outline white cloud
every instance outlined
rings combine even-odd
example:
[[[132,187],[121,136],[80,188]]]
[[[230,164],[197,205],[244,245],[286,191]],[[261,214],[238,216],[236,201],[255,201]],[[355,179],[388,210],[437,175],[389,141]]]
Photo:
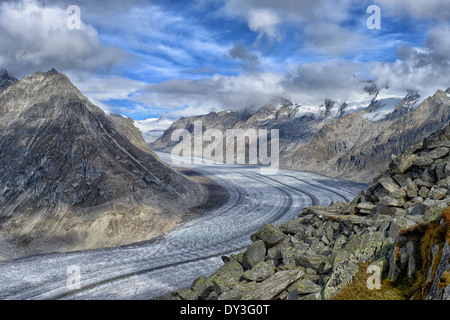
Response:
[[[124,58],[125,54],[121,49],[103,46],[96,31],[92,26],[82,23],[81,30],[68,30],[66,23],[69,16],[66,12],[66,8],[61,8],[54,6],[40,6],[37,1],[29,0],[13,2],[3,2],[0,6],[0,41],[2,45],[0,49],[0,58],[4,67],[8,68],[11,72],[20,76],[37,70],[46,71],[54,67],[61,71],[66,71],[76,69],[83,71],[96,71],[107,70]]]
[[[403,16],[407,15],[413,18],[424,19],[442,20],[443,21],[450,19],[450,2],[447,0],[426,0],[428,1],[420,0],[378,0],[378,4],[382,7],[382,14],[385,14],[393,16]]]
[[[286,91],[293,100],[308,104],[320,104],[326,99],[332,99],[343,103],[353,96],[361,92],[364,84],[354,75],[364,67],[351,62],[339,59],[333,59],[325,62],[315,63],[305,63],[301,65],[292,73],[283,78],[282,84]]]
[[[450,25],[439,25],[429,30],[425,43],[425,47],[417,47],[405,46],[399,47],[398,51],[399,59],[393,63],[378,62],[374,63],[371,73],[376,77],[379,86],[388,86],[393,89],[398,90],[416,90],[430,94],[437,89],[445,89],[450,87]]]
[[[248,14],[248,23],[250,30],[257,32],[259,34],[258,38],[260,39],[262,36],[266,35],[269,39],[278,41],[282,39],[282,37],[280,33],[277,29],[280,19],[276,13],[272,10],[264,8],[259,8],[250,10]]]
[[[179,79],[175,79],[155,84],[150,85],[144,90],[137,92],[131,98],[133,101],[150,106],[154,105],[169,110],[177,110],[182,106],[189,106],[188,112],[192,112],[191,115],[196,114],[201,114],[208,110],[235,110],[247,108],[259,108],[271,98],[283,95],[284,90],[280,83],[282,75],[273,73],[260,73],[258,74],[242,74],[238,76],[228,76],[216,75],[210,78],[204,78],[199,80]],[[185,111],[176,111],[182,115]]]
[[[80,91],[89,98],[94,99],[97,101],[120,100],[124,100],[129,98],[133,94],[140,90],[144,89],[148,84],[144,82],[134,80],[127,78],[116,76],[111,76],[102,78],[98,78],[90,76],[69,75],[69,76]]]
[[[354,53],[368,50],[367,41],[367,35],[363,35],[358,32],[344,28],[334,23],[317,21],[307,25],[304,30],[306,47],[311,51],[322,52],[330,56],[339,56],[350,53]],[[371,50],[374,50],[374,42],[371,40]]]

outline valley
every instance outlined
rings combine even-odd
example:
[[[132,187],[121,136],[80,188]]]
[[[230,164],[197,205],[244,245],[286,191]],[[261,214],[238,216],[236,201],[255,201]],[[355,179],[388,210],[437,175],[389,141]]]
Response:
[[[197,171],[224,187],[229,194],[229,199],[225,204],[155,239],[132,245],[113,248],[36,256],[18,260],[0,262],[0,288],[0,299],[151,299],[168,295],[170,291],[189,285],[197,277],[211,273],[222,264],[221,256],[240,251],[250,243],[250,235],[266,223],[280,224],[295,218],[305,206],[324,204],[352,199],[365,185],[335,180],[314,174],[280,170],[277,175],[269,177],[260,176],[258,167],[243,166],[215,165],[205,159],[205,165],[186,165],[189,169]],[[67,268],[72,265],[79,265],[81,278],[81,290],[71,290],[67,288]],[[159,153],[159,158],[170,163],[170,154]]]

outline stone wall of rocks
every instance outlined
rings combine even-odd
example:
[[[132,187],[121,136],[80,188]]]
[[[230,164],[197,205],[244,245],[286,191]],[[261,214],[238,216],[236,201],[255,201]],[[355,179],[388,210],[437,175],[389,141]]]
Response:
[[[280,226],[266,225],[251,237],[252,243],[245,252],[223,258],[225,264],[210,276],[199,277],[190,287],[172,293],[172,299],[199,300],[208,299],[231,300],[264,300],[283,299],[296,300],[315,299],[328,299],[351,283],[362,262],[379,265],[384,276],[394,281],[403,273],[412,280],[418,267],[415,259],[420,239],[409,240],[402,231],[436,221],[449,230],[442,216],[443,210],[450,205],[450,125],[447,125],[420,144],[393,158],[389,168],[374,180],[373,184],[349,203],[334,203],[329,206],[316,206],[304,209],[298,218]],[[449,262],[450,248],[448,241],[433,249],[429,258],[433,260],[429,272],[429,280],[433,281],[426,299],[450,299],[450,286],[442,287],[442,278],[450,272]],[[437,251],[441,254],[441,259],[434,259]]]

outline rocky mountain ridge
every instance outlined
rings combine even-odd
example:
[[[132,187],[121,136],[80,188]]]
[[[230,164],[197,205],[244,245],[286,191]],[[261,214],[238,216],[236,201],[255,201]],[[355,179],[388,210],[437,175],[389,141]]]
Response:
[[[401,282],[409,284],[404,299],[415,299],[450,300],[450,122],[441,129],[429,136],[424,141],[393,158],[389,166],[372,184],[349,203],[334,203],[329,206],[315,206],[303,209],[298,218],[279,226],[267,224],[251,236],[252,244],[243,252],[222,258],[224,265],[212,274],[203,276],[194,281],[191,287],[176,291],[171,294],[171,299],[194,300],[326,300],[336,298],[346,287],[351,286],[357,272],[367,272],[359,269],[363,263],[378,267],[382,279],[387,279],[394,284]]]
[[[0,69],[0,93],[10,86],[12,84],[18,81],[14,76],[10,75],[6,69]]]
[[[47,72],[39,72],[25,77],[0,93],[0,240],[0,257],[11,259],[36,254],[89,249],[127,244],[152,238],[175,227],[189,210],[205,201],[205,191],[203,187],[171,169],[159,160],[130,121],[110,117],[84,97],[66,76],[53,69]]]

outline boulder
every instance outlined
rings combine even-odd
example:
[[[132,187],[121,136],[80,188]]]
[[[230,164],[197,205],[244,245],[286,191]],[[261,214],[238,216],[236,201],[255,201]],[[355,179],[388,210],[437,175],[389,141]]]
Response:
[[[405,182],[405,187],[406,193],[409,198],[416,198],[418,195],[418,187],[414,184],[412,179],[411,178],[407,178]]]
[[[445,188],[432,188],[432,190],[430,192],[431,197],[435,200],[441,200],[448,194],[448,190]]]
[[[367,211],[373,212],[371,211],[377,207],[377,205],[375,204],[370,202],[366,202],[364,203],[360,203],[356,205],[356,208],[360,209],[369,210]]]
[[[271,224],[266,224],[257,232],[253,235],[251,237],[252,240],[261,240],[263,241],[266,248],[268,249],[275,246],[284,240],[285,240],[286,236],[281,230],[279,227]]]
[[[223,293],[222,294],[218,296],[218,300],[240,300],[243,295],[254,290],[257,284],[258,283],[251,281],[253,282],[242,281],[234,287],[228,291]]]
[[[297,234],[304,233],[305,229],[305,225],[302,223],[302,219],[298,218],[290,221],[281,225],[280,228],[280,229],[283,233],[293,235]]]
[[[180,298],[183,300],[187,300],[192,301],[197,299],[197,295],[189,288],[185,288],[185,289],[178,290],[175,295],[172,295],[172,298]]]
[[[320,293],[321,289],[323,288],[319,285],[310,280],[306,279],[301,279],[292,285],[288,290],[289,291],[288,300],[298,300],[303,296],[315,293]]]
[[[202,300],[206,300],[214,289],[214,285],[212,281],[206,277],[205,276],[201,276],[194,281],[191,286],[191,289],[194,293],[197,298],[198,299]]]
[[[311,268],[316,271],[321,271],[325,265],[327,261],[327,257],[322,255],[314,254],[304,254],[302,255],[297,257],[297,264],[305,268]]]
[[[433,162],[433,158],[428,154],[424,154],[424,155],[414,158],[413,163],[416,166],[425,167],[431,165]]]
[[[232,261],[224,265],[214,272],[208,279],[214,285],[214,289],[217,293],[219,295],[229,290],[238,284],[244,272],[244,269],[240,263],[236,260],[232,260]]]
[[[447,161],[438,163],[436,166],[435,170],[435,174],[438,181],[439,181],[446,178],[446,174],[445,169],[448,163],[448,159]]]
[[[429,152],[427,156],[432,158],[433,160],[438,159],[444,158],[445,157],[449,154],[449,150],[450,150],[448,147],[439,147],[434,149],[430,152]]]
[[[380,198],[379,204],[388,206],[397,207],[403,207],[405,203],[405,200],[403,199],[396,198],[389,196],[384,196],[381,200]]]
[[[418,193],[419,196],[423,198],[427,198],[430,190],[424,186],[422,186]]]
[[[393,170],[398,173],[402,174],[406,172],[413,166],[414,162],[414,160],[417,156],[416,154],[406,153],[400,155],[393,158],[392,165]]]
[[[387,176],[380,179],[379,182],[383,187],[383,188],[389,192],[395,192],[399,190],[400,188],[400,187],[391,177]]]
[[[250,270],[245,271],[243,275],[244,278],[251,281],[255,281],[260,282],[266,279],[275,273],[275,264],[273,260],[268,260],[270,261],[261,262],[257,264]]]
[[[274,300],[288,288],[292,284],[298,280],[304,275],[304,271],[298,270],[287,270],[285,271],[280,271],[272,275],[272,276],[260,283],[255,286],[254,290],[244,294],[241,298],[243,300]]]
[[[266,252],[266,248],[264,242],[261,240],[257,240],[250,245],[244,253],[242,262],[244,267],[249,270],[250,270],[256,265],[260,262],[262,262],[265,260]]]

